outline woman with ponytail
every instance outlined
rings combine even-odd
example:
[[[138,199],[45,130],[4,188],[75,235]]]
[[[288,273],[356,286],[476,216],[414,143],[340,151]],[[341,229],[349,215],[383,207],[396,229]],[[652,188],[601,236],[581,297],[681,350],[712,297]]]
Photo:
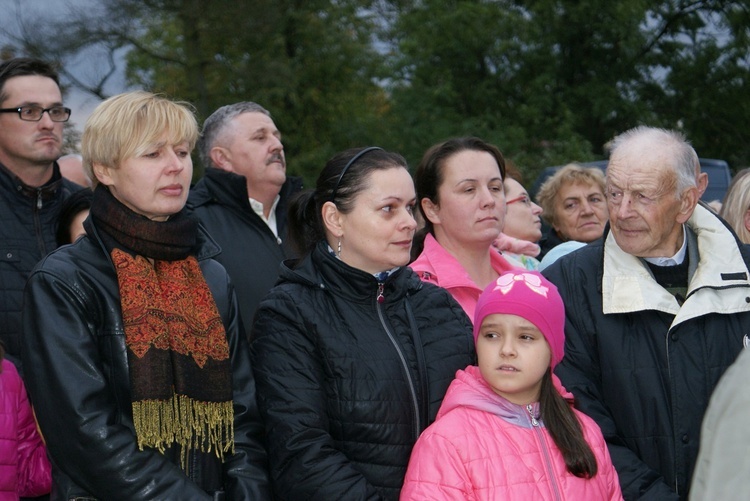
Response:
[[[374,147],[346,150],[330,159],[317,180],[316,188],[302,193],[290,204],[289,228],[302,259],[282,265],[279,282],[259,305],[252,331],[252,360],[258,391],[258,403],[266,428],[272,484],[278,500],[398,500],[411,450],[419,435],[434,419],[443,396],[457,370],[474,361],[471,323],[447,291],[422,281],[406,266],[416,225],[413,212],[417,196],[403,156]]]
[[[594,421],[572,408],[572,396],[562,386],[551,370],[563,358],[565,313],[563,304],[555,286],[537,272],[520,270],[502,275],[484,290],[477,303],[474,327],[478,367],[470,366],[459,372],[448,390],[435,423],[422,434],[412,453],[401,500],[540,500],[617,501],[622,499],[619,482],[600,430]]]

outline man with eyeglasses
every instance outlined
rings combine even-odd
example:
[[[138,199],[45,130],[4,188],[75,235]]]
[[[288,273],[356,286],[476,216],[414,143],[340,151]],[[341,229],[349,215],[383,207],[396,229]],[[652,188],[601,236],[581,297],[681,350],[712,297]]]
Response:
[[[701,439],[701,423],[711,395],[723,373],[750,342],[750,247],[742,244],[727,224],[698,200],[707,180],[700,175],[698,155],[681,133],[642,125],[619,135],[613,141],[604,190],[610,218],[601,238],[561,258],[543,272],[557,286],[566,306],[565,357],[555,370],[565,388],[575,394],[577,407],[597,421],[605,437],[626,500],[686,500]],[[738,459],[735,475],[747,475]],[[706,496],[699,499],[723,499],[727,496]]]
[[[29,273],[41,258],[56,247],[55,236],[59,211],[64,198],[81,187],[61,177],[56,161],[60,155],[63,143],[63,123],[69,119],[71,110],[63,106],[58,74],[47,62],[29,58],[15,58],[0,64],[0,340],[5,346],[8,355],[18,364],[20,354],[21,310],[22,292]]]

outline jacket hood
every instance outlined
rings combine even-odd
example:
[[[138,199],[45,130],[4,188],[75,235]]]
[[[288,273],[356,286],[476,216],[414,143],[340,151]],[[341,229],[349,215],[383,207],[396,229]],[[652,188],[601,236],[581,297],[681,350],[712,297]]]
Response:
[[[188,203],[189,207],[196,207],[216,200],[225,205],[242,207],[250,210],[248,198],[246,177],[214,167],[210,167],[205,170],[204,177],[198,181],[190,193]],[[302,189],[302,178],[293,176],[287,176],[286,180],[280,189],[279,194],[282,200],[286,200],[290,195]]]
[[[456,287],[469,287],[482,291],[473,281],[466,270],[455,257],[445,250],[437,241],[433,235],[428,233],[425,237],[423,253],[409,265],[418,275],[423,276],[425,281],[433,281],[443,287],[448,289]],[[516,268],[499,253],[491,245],[488,250],[493,269],[505,271],[509,271]],[[430,277],[431,273],[437,276],[431,280]]]
[[[469,365],[466,369],[457,371],[456,376],[447,391],[437,416],[437,420],[454,409],[462,407],[486,412],[493,414],[514,425],[528,428],[532,427],[529,411],[525,406],[515,404],[511,402],[494,392],[481,375],[479,367]],[[572,405],[574,396],[564,388],[554,372],[552,376],[554,386],[563,397]],[[543,419],[541,419],[539,402],[533,402],[531,412],[536,420],[543,425]]]
[[[337,295],[343,296],[353,301],[364,303],[372,301],[377,295],[379,283],[374,276],[366,272],[348,265],[334,256],[329,252],[327,242],[321,241],[309,255],[299,260],[293,259],[284,261],[281,265],[280,270],[279,284],[285,282],[296,283],[323,290],[327,290]],[[388,277],[383,284],[383,293],[387,303],[392,299],[399,299],[403,296],[415,293],[423,287],[423,283],[415,273],[407,266],[403,266]]]

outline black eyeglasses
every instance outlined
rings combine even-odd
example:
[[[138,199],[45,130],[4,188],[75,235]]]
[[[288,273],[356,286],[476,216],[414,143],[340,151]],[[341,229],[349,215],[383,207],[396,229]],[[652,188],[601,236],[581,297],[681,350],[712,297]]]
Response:
[[[71,114],[71,109],[63,106],[55,106],[48,108],[43,108],[39,106],[22,106],[15,108],[6,108],[0,109],[0,113],[18,113],[20,119],[26,121],[40,121],[44,113],[46,111],[53,122],[67,122]]]

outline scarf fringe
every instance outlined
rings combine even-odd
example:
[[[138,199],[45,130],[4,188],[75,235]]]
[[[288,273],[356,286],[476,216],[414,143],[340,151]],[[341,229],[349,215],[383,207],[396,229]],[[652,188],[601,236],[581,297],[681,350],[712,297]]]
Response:
[[[133,402],[133,418],[139,450],[143,450],[144,446],[153,448],[164,454],[166,448],[176,444],[181,447],[181,468],[186,471],[190,451],[196,449],[206,453],[213,451],[223,463],[225,453],[234,454],[234,425],[233,402],[210,402],[198,401],[184,395],[175,394],[171,400],[145,400]]]

